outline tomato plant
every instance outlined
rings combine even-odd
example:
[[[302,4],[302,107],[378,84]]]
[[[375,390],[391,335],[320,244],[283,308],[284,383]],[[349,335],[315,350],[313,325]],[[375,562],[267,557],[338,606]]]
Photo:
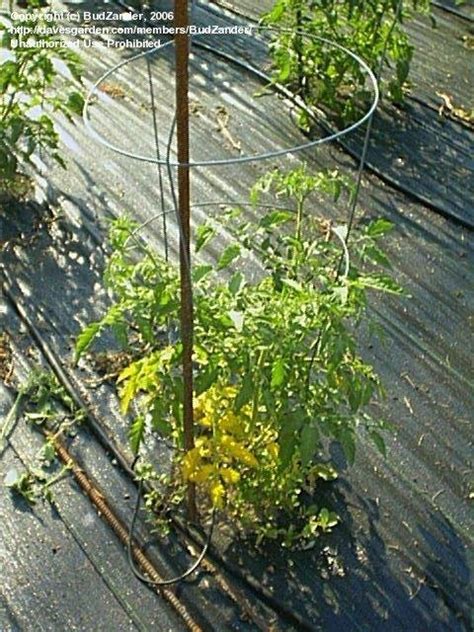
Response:
[[[53,117],[54,113],[60,112],[70,118],[73,114],[82,113],[83,99],[80,90],[80,63],[77,54],[65,45],[58,36],[45,34],[41,29],[49,25],[42,16],[42,11],[36,2],[30,2],[28,12],[36,11],[35,20],[15,20],[4,14],[0,16],[0,90],[2,94],[0,105],[0,180],[4,188],[10,187],[18,174],[21,163],[28,163],[36,150],[41,149],[48,150],[56,161],[65,166],[59,150],[59,139]],[[31,30],[23,36],[14,31],[19,27]]]
[[[362,2],[351,0],[328,0],[308,2],[304,0],[277,0],[272,10],[262,17],[263,24],[291,29],[276,35],[270,48],[275,67],[274,81],[287,85],[302,96],[308,105],[315,106],[335,116],[343,122],[353,119],[357,114],[367,95],[365,74],[355,60],[343,52],[311,37],[316,36],[326,38],[346,47],[359,55],[375,70],[385,54],[388,64],[394,69],[382,83],[382,90],[389,99],[396,102],[402,102],[414,49],[402,25],[416,12],[429,13],[430,0],[412,0],[404,3],[402,12],[397,16],[398,0],[373,0]]]
[[[312,494],[319,481],[336,478],[336,472],[325,456],[325,447],[332,439],[341,443],[349,463],[354,460],[357,428],[364,427],[380,451],[385,451],[381,430],[385,424],[367,414],[366,405],[383,390],[377,375],[358,353],[355,326],[364,316],[368,288],[398,294],[402,291],[392,278],[377,268],[389,262],[377,242],[390,228],[390,223],[380,219],[354,232],[352,246],[355,256],[339,271],[346,229],[315,217],[307,209],[311,194],[334,198],[351,193],[351,184],[336,172],[311,173],[304,167],[289,172],[273,171],[257,182],[250,197],[257,206],[264,193],[285,201],[285,209],[274,205],[254,221],[246,220],[242,208],[229,208],[216,219],[210,219],[196,230],[195,248],[197,260],[211,240],[216,240],[223,225],[234,239],[222,250],[215,265],[197,262],[193,267],[195,314],[194,378],[197,433],[195,448],[184,454],[181,404],[183,387],[180,368],[182,348],[176,335],[179,325],[179,276],[175,268],[141,242],[130,237],[136,225],[125,217],[113,223],[110,235],[112,251],[104,277],[114,299],[102,319],[87,326],[77,338],[76,355],[78,359],[104,328],[112,328],[134,358],[117,379],[123,414],[135,410],[129,437],[135,454],[150,432],[157,432],[177,448],[173,456],[176,486],[193,481],[210,506],[225,510],[235,523],[261,537],[283,537],[288,543],[331,527],[337,518],[323,506],[303,503],[304,493]],[[285,516],[289,522],[284,528],[279,521]]]

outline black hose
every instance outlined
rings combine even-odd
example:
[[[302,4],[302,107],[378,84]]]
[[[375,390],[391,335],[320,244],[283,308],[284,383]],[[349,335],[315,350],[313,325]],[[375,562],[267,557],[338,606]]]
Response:
[[[446,12],[454,15],[471,23],[474,22],[474,18],[464,13],[459,9],[455,6],[450,6],[442,2],[435,0],[431,0],[431,4],[437,8]]]
[[[3,290],[5,296],[9,301],[26,327],[59,381],[71,397],[75,405],[86,413],[86,418],[85,422],[108,454],[112,455],[125,474],[137,485],[136,477],[133,466],[114,441],[104,429],[91,407],[87,404],[79,393],[77,387],[67,374],[56,353],[43,338],[12,289],[13,283],[4,270],[3,272],[4,279]],[[213,559],[216,563],[222,565],[231,575],[244,582],[261,601],[267,605],[278,615],[302,631],[310,632],[316,629],[306,619],[277,599],[268,589],[263,586],[252,576],[226,560],[209,544],[206,550],[207,555]],[[186,538],[198,546],[203,546],[201,535],[197,536],[195,531],[176,517],[172,517],[173,523]],[[144,481],[141,487],[147,491],[153,491],[153,487],[148,482]]]

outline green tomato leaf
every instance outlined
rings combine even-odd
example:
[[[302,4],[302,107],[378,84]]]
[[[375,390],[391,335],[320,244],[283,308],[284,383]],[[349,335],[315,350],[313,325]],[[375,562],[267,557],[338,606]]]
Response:
[[[10,141],[12,145],[15,145],[19,139],[23,131],[24,127],[24,122],[20,117],[16,116],[10,120],[10,126],[11,131],[10,136]]]
[[[353,433],[349,430],[346,430],[341,433],[340,438],[340,442],[342,446],[345,456],[349,465],[353,465],[355,460],[355,455],[356,449],[354,437]]]
[[[232,244],[226,248],[218,262],[217,269],[220,270],[227,268],[241,253],[241,247],[237,244]]]
[[[373,275],[360,276],[357,280],[358,284],[364,287],[399,295],[404,293],[403,288],[392,278],[386,275],[380,274],[371,274]]]
[[[75,91],[70,93],[66,103],[66,108],[73,113],[77,114],[77,115],[81,116],[83,111],[85,101],[81,93]]]
[[[282,469],[285,469],[290,463],[298,444],[299,432],[305,422],[305,417],[303,411],[296,411],[289,413],[283,418],[278,440],[280,447],[280,465]]]
[[[128,330],[127,326],[125,322],[117,322],[112,324],[112,328],[115,336],[120,345],[124,348],[128,346]]]
[[[362,389],[361,385],[357,382],[353,382],[348,384],[348,401],[352,412],[356,412],[360,408],[362,399]]]
[[[129,430],[129,438],[132,451],[134,455],[138,454],[141,444],[143,440],[146,426],[146,421],[144,416],[138,416],[132,423]]]
[[[152,406],[151,415],[151,421],[153,430],[160,432],[163,435],[168,437],[171,432],[171,427],[170,423],[167,419],[166,410],[163,399],[160,395],[160,397],[154,399]]]
[[[280,465],[283,470],[288,467],[295,452],[297,445],[298,437],[296,432],[290,433],[282,432],[279,437],[280,453],[279,451]]]
[[[259,225],[264,228],[269,228],[274,227],[287,222],[295,218],[295,214],[288,211],[275,210],[265,215],[260,221]]]
[[[385,442],[383,438],[380,434],[375,431],[371,431],[370,436],[374,444],[380,453],[385,457],[387,456],[386,446]]]
[[[276,388],[280,387],[283,383],[285,379],[286,375],[286,369],[284,361],[282,358],[278,358],[273,364],[272,368],[271,381],[271,387]]]
[[[365,257],[378,264],[391,269],[391,265],[389,260],[385,253],[377,246],[374,244],[369,244],[364,248],[363,253]]]
[[[84,328],[77,338],[75,348],[75,362],[77,362],[85,351],[89,348],[95,338],[99,333],[102,327],[102,322],[93,322]]]
[[[200,367],[199,372],[197,376],[194,381],[194,386],[197,397],[198,396],[210,388],[214,383],[217,379],[219,372],[219,368],[210,364],[205,367]]]
[[[283,0],[279,0],[274,6],[270,13],[266,15],[265,21],[269,22],[278,22],[282,18],[284,14],[287,9],[287,3]]]
[[[245,376],[242,381],[241,387],[234,401],[234,412],[239,412],[242,408],[244,406],[250,402],[253,396],[254,382],[252,373],[248,372]]]
[[[193,269],[192,276],[194,283],[197,283],[206,277],[213,269],[214,268],[210,265],[203,264],[198,266]]]
[[[232,279],[230,280],[228,285],[230,293],[234,296],[238,293],[241,288],[243,284],[245,279],[244,275],[240,272],[236,272],[232,277]]]
[[[373,238],[376,238],[384,235],[393,229],[393,223],[383,218],[379,218],[371,222],[370,222],[366,229],[366,234]]]
[[[205,245],[207,245],[216,234],[215,229],[211,226],[207,224],[203,224],[197,228],[196,233],[196,239],[195,250],[197,254]]]
[[[310,464],[317,450],[319,442],[319,432],[316,426],[310,423],[305,425],[301,433],[300,444],[300,451],[301,463],[304,469]]]
[[[278,80],[283,83],[289,79],[291,72],[291,67],[292,67],[290,54],[287,54],[284,59],[281,59],[279,69]]]

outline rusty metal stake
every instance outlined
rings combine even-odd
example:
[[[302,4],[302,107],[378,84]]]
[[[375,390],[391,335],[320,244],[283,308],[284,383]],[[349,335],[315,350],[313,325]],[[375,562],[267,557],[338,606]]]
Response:
[[[190,197],[189,156],[189,98],[188,94],[189,76],[189,39],[187,34],[179,31],[188,27],[188,0],[175,0],[175,22],[176,31],[175,37],[176,59],[176,113],[177,135],[178,176],[178,208],[181,227],[180,234],[181,317],[181,336],[183,348],[182,368],[183,372],[183,417],[184,447],[188,451],[194,447],[193,392],[192,358],[193,350],[193,303],[190,262]],[[194,484],[189,484],[187,495],[188,518],[194,522],[197,518],[195,488]]]

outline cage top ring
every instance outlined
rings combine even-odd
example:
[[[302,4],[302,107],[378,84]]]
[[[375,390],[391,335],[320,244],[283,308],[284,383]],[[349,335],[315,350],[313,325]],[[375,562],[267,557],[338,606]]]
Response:
[[[372,94],[372,100],[369,108],[359,119],[342,129],[331,133],[323,137],[290,146],[256,154],[235,156],[223,159],[192,160],[188,163],[179,163],[178,161],[159,157],[155,154],[146,155],[127,150],[108,141],[92,123],[90,115],[91,106],[101,87],[112,75],[125,66],[174,44],[173,40],[168,41],[121,61],[103,73],[90,90],[86,98],[83,114],[85,125],[92,137],[105,147],[119,154],[134,160],[162,165],[197,167],[222,166],[255,162],[295,153],[334,141],[354,131],[370,119],[377,107],[380,96],[377,80],[373,72],[364,60],[354,52],[331,40],[301,31],[259,26],[251,26],[252,32],[263,33],[287,33],[298,34],[309,39],[321,42],[332,48],[343,52],[357,62],[366,74],[370,83]],[[192,46],[213,52],[246,70],[266,84],[270,84],[270,76],[250,64],[222,51],[218,51],[214,48],[200,41],[200,35],[192,37]],[[316,121],[314,114],[306,105],[286,88],[282,86],[276,86],[277,90],[293,100],[300,108],[304,110]]]

